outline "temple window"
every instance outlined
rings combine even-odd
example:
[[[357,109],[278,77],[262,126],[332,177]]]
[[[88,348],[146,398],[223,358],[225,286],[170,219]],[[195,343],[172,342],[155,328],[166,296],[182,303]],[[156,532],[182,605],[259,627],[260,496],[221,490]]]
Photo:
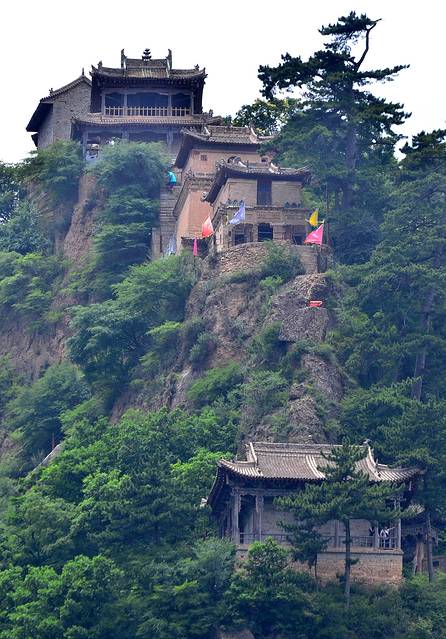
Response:
[[[234,236],[234,244],[237,245],[244,244],[246,240],[245,239],[245,234],[244,232],[236,231],[235,235]]]
[[[169,96],[155,93],[142,92],[140,93],[129,93],[127,97],[127,103],[128,107],[168,107],[168,97]]]
[[[257,182],[257,205],[271,205],[272,201],[272,180],[268,178],[259,178]]]
[[[273,228],[270,224],[264,223],[262,223],[258,225],[258,241],[261,242],[266,241],[273,240]]]
[[[171,99],[172,115],[188,115],[191,111],[191,96],[187,94],[182,93],[172,94]]]
[[[124,105],[124,94],[116,92],[114,93],[109,93],[105,95],[105,106],[108,107],[123,107]]]
[[[293,244],[296,245],[302,245],[303,243],[303,236],[300,234],[293,233],[292,238]]]

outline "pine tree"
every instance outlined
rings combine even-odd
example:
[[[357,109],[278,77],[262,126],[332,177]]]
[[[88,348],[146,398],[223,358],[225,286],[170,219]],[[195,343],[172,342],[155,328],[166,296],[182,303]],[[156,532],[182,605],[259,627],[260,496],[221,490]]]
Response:
[[[307,485],[304,490],[291,497],[281,498],[278,502],[293,512],[297,521],[296,528],[299,534],[300,522],[305,522],[306,527],[315,528],[332,520],[338,520],[343,524],[345,531],[344,592],[347,608],[350,602],[351,567],[355,562],[351,555],[352,540],[351,531],[351,519],[386,520],[394,519],[399,516],[396,510],[388,507],[387,502],[395,496],[397,489],[393,485],[371,484],[368,477],[357,469],[357,464],[364,456],[364,448],[344,442],[342,446],[333,449],[332,453],[324,455],[328,465],[320,468],[325,475],[325,481],[316,485]]]
[[[383,207],[384,169],[392,169],[394,145],[398,138],[391,127],[402,123],[406,117],[401,104],[389,102],[374,95],[368,87],[373,83],[380,83],[392,80],[406,66],[400,65],[391,68],[366,70],[365,63],[369,52],[371,34],[379,21],[351,12],[334,23],[321,28],[320,33],[329,39],[322,50],[317,51],[306,61],[286,53],[277,67],[263,66],[259,67],[259,78],[263,84],[263,95],[268,99],[275,97],[279,91],[299,89],[302,95],[301,110],[296,110],[274,145],[282,159],[293,164],[309,164],[314,171],[320,198],[326,196],[327,202],[334,205],[330,218],[334,221],[335,237],[339,255],[346,263],[361,262],[368,257],[378,237],[378,226]],[[361,43],[362,49],[355,54]]]

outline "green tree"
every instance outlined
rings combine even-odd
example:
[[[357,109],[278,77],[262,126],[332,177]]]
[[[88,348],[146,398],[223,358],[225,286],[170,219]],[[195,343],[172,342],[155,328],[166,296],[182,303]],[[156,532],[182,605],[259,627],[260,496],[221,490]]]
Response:
[[[343,524],[345,531],[344,592],[347,607],[350,603],[351,567],[354,562],[351,556],[352,539],[351,534],[351,520],[364,518],[373,521],[394,519],[399,515],[396,511],[388,507],[386,502],[397,494],[396,486],[379,484],[371,484],[369,478],[357,468],[357,464],[366,454],[363,448],[344,442],[341,446],[324,456],[328,463],[321,469],[326,479],[318,485],[306,485],[305,489],[293,496],[278,499],[279,503],[293,512],[297,521],[305,521],[307,526],[316,527],[331,520],[338,520]],[[297,535],[299,535],[299,524],[297,524]]]
[[[83,369],[87,378],[97,390],[109,397],[115,388],[128,382],[130,371],[135,367],[150,345],[151,337],[148,331],[169,321],[183,320],[186,300],[192,284],[192,273],[188,270],[187,259],[179,256],[172,256],[163,259],[133,267],[126,279],[114,287],[115,297],[102,303],[74,309],[74,317],[72,323],[74,334],[69,340],[70,358]]]
[[[81,145],[71,140],[59,140],[45,148],[33,151],[30,158],[24,161],[18,170],[22,179],[34,181],[42,191],[49,194],[53,205],[58,206],[67,203],[73,203],[77,200],[79,180],[83,172],[85,164],[82,155]]]
[[[69,410],[89,397],[88,387],[78,369],[68,363],[52,365],[33,385],[22,387],[11,401],[6,405],[6,420],[9,430],[14,432],[20,443],[26,456],[36,453],[50,453],[53,437],[56,442],[60,442],[62,436],[61,427],[61,415],[65,410]]]
[[[228,594],[228,603],[227,622],[229,626],[249,627],[257,639],[263,639],[276,635],[288,639],[295,638],[297,628],[302,636],[310,636],[312,607],[309,593],[312,589],[311,579],[306,575],[298,572],[288,566],[288,552],[270,538],[263,542],[255,542],[250,548],[248,556],[240,569],[234,573]]]
[[[432,554],[432,542],[433,538],[432,525],[432,518],[439,522],[443,520],[446,512],[446,420],[445,416],[446,404],[445,399],[437,400],[433,399],[422,403],[416,399],[412,399],[406,402],[401,412],[382,423],[379,433],[383,448],[402,463],[415,465],[422,469],[423,473],[417,480],[416,500],[424,506],[424,512],[427,553],[427,562],[430,582],[435,577]]]
[[[0,224],[0,251],[5,251],[16,252],[24,255],[28,253],[45,253],[49,247],[49,243],[42,230],[40,217],[36,208],[29,201],[25,200],[16,207],[14,211],[4,223]]]
[[[296,106],[296,100],[289,98],[283,99],[272,99],[268,100],[256,99],[252,105],[243,105],[236,114],[232,123],[235,126],[246,126],[253,127],[256,133],[265,136],[270,136],[278,133],[291,116]]]
[[[19,202],[22,195],[22,189],[20,181],[17,174],[17,168],[13,165],[4,163],[0,161],[0,227],[11,218]]]
[[[315,191],[320,203],[330,200],[330,212],[338,255],[344,261],[351,263],[366,260],[378,237],[378,226],[386,200],[382,197],[393,162],[393,148],[398,137],[391,127],[403,123],[405,116],[401,105],[376,96],[368,87],[373,83],[391,81],[404,66],[366,71],[365,64],[369,53],[371,34],[379,21],[351,12],[334,23],[321,28],[320,33],[328,39],[322,50],[317,51],[306,61],[288,54],[282,56],[282,63],[276,67],[264,66],[259,67],[259,77],[263,84],[263,95],[269,100],[280,91],[298,89],[303,93],[299,110],[294,108],[292,116],[273,145],[282,160],[294,164],[311,166],[321,187]]]

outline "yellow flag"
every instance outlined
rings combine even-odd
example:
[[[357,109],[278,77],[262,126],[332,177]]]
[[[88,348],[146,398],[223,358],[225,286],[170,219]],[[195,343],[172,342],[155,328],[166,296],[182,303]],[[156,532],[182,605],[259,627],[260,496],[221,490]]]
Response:
[[[318,210],[316,209],[311,215],[309,219],[308,220],[309,224],[313,227],[317,227],[319,223],[318,220]]]

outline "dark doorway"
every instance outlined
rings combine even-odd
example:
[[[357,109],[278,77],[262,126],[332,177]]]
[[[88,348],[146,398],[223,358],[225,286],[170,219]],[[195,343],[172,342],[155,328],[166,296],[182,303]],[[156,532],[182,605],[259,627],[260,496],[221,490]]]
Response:
[[[239,232],[234,234],[234,243],[235,245],[244,244],[245,242],[245,236],[244,232]]]
[[[264,223],[258,225],[258,241],[261,242],[266,241],[273,240],[273,229],[271,225]]]

